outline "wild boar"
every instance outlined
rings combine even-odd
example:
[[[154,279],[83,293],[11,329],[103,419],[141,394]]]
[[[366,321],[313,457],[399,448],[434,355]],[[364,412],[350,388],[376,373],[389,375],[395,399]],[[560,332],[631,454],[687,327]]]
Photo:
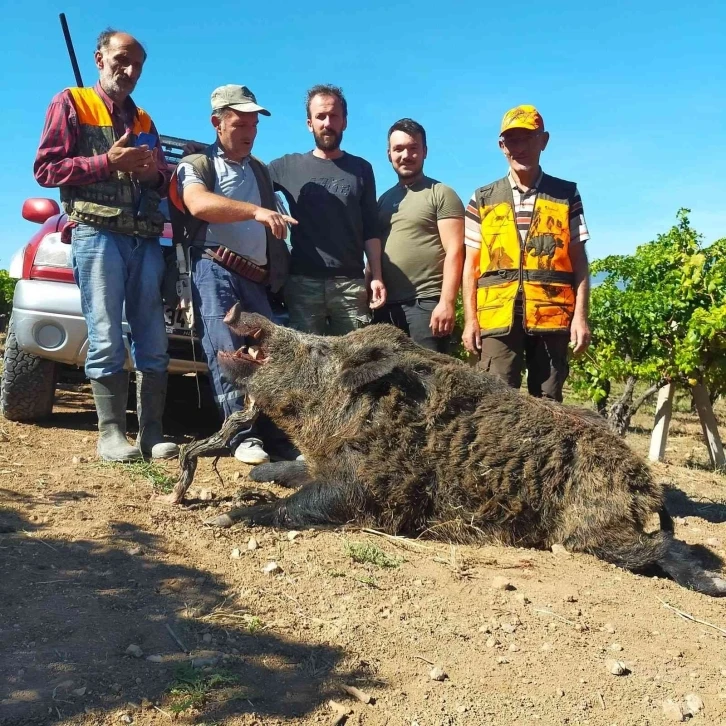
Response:
[[[726,594],[726,580],[718,573],[704,569],[685,544],[672,536],[672,523],[664,508],[662,487],[653,481],[646,463],[592,414],[518,393],[494,377],[443,355],[422,349],[394,327],[377,324],[339,337],[321,337],[279,327],[259,315],[242,313],[237,305],[225,319],[238,334],[254,339],[254,345],[218,355],[230,376],[246,387],[253,404],[284,430],[305,456],[306,466],[283,462],[252,469],[252,478],[303,484],[294,494],[271,503],[237,509],[211,522],[222,527],[241,520],[262,525],[298,528],[308,525],[356,523],[393,534],[434,537],[461,542],[487,542],[546,549],[557,543],[574,552],[586,552],[635,572],[659,568],[682,585],[714,596]],[[656,512],[661,514],[661,529],[646,531],[647,523]]]

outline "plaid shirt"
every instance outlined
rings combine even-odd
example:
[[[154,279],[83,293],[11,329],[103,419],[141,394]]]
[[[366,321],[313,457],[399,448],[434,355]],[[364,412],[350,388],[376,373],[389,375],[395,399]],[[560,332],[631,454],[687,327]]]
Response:
[[[34,165],[34,174],[37,182],[44,187],[81,186],[108,179],[110,175],[108,155],[104,154],[88,157],[74,156],[80,131],[77,114],[70,92],[67,88],[53,98],[46,113],[45,123]],[[93,87],[109,110],[116,135],[120,136],[131,130],[136,113],[136,106],[129,96],[122,106],[112,101],[98,83]],[[156,189],[165,196],[171,174],[162,149],[157,140],[156,164],[163,181]],[[159,136],[152,121],[150,132]]]
[[[522,243],[524,243],[530,226],[539,186],[543,176],[542,171],[532,188],[526,191],[521,190],[509,172],[508,179],[512,188],[515,218]],[[569,214],[570,232],[570,244],[577,244],[584,243],[589,240],[589,234],[585,221],[582,202],[577,188],[570,204]],[[466,208],[465,225],[465,245],[481,249],[481,218],[474,194]]]

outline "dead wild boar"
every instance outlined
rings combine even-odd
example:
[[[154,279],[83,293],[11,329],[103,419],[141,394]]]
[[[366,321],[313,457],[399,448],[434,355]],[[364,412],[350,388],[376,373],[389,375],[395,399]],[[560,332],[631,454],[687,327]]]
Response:
[[[255,345],[219,356],[229,375],[247,388],[250,400],[290,436],[305,457],[306,464],[281,462],[252,469],[252,479],[301,486],[294,494],[274,502],[234,510],[210,522],[222,527],[241,520],[262,525],[296,528],[312,525],[354,523],[401,535],[422,535],[463,542],[488,542],[537,548],[561,544],[570,551],[585,552],[635,572],[659,568],[682,585],[712,595],[726,595],[726,580],[718,573],[703,569],[686,544],[672,537],[672,523],[664,508],[662,487],[651,479],[647,464],[591,414],[518,393],[490,375],[420,347],[394,327],[376,324],[341,337],[321,337],[279,327],[259,315],[242,313],[236,305],[225,320],[238,334],[254,339]],[[646,532],[644,528],[654,513],[661,513],[661,530]]]

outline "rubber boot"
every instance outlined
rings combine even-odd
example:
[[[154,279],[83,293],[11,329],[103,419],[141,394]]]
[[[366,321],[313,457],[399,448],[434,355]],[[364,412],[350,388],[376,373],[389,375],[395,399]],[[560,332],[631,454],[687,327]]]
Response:
[[[139,433],[136,444],[144,456],[149,456],[153,459],[164,459],[175,458],[179,453],[179,448],[175,443],[165,440],[162,431],[162,419],[165,406],[168,374],[164,373],[146,373],[136,372],[137,398],[137,412],[139,423]]]
[[[129,374],[124,371],[119,373],[97,379],[91,379],[91,385],[98,418],[99,437],[97,448],[98,457],[107,461],[119,461],[123,462],[137,460],[142,458],[140,450],[130,444],[126,438],[126,411],[128,396]]]

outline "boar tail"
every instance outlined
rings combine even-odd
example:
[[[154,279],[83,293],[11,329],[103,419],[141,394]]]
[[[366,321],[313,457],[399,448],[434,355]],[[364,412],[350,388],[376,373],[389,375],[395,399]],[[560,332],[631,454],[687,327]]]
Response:
[[[674,523],[672,517],[663,504],[658,511],[660,526],[662,531],[673,533],[674,531]]]

